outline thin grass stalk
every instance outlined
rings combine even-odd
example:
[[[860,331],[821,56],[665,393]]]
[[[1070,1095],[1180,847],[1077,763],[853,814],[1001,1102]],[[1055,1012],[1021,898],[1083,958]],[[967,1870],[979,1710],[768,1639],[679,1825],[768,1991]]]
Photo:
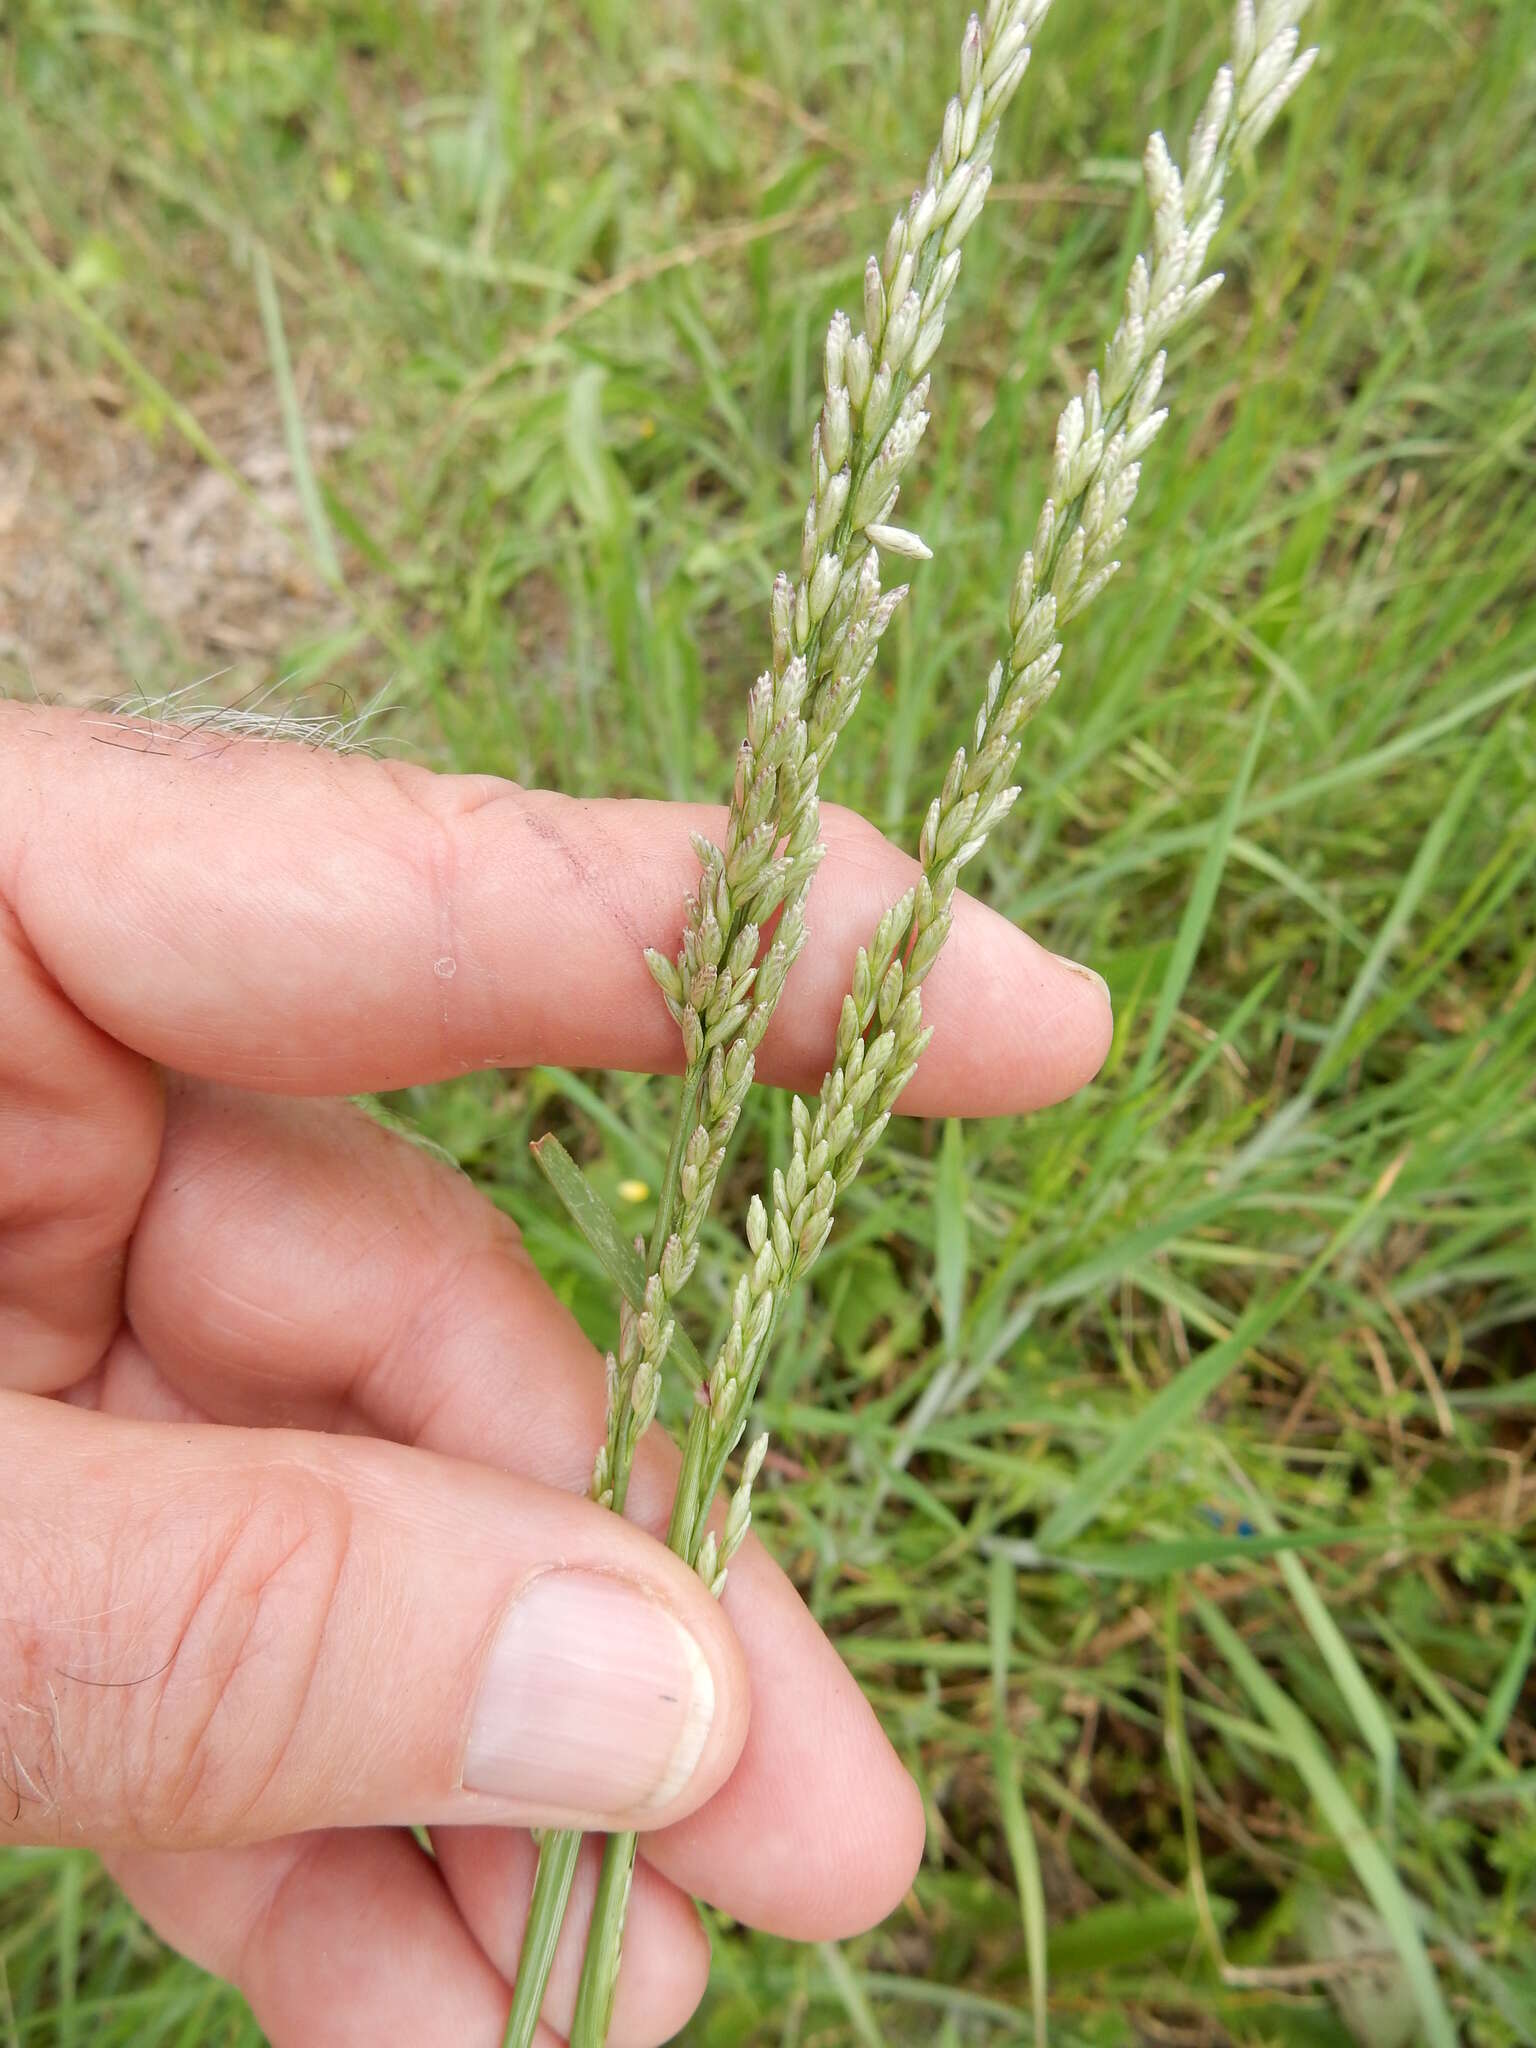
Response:
[[[891,523],[903,478],[928,426],[928,369],[941,343],[964,243],[986,200],[999,122],[1030,61],[1029,39],[1052,0],[991,0],[984,17],[970,16],[961,44],[959,93],[950,101],[924,183],[894,222],[882,256],[865,265],[862,333],[839,311],[830,324],[823,357],[824,403],[812,437],[812,492],[802,529],[799,578],[777,577],[770,602],[772,663],[749,694],[747,735],[739,752],[723,848],[695,838],[702,873],[675,962],[649,951],[646,960],[684,1039],[684,1085],[647,1252],[647,1277],[639,1310],[621,1301],[618,1349],[608,1357],[607,1429],[593,1468],[592,1498],[622,1512],[637,1442],[656,1413],[677,1301],[697,1261],[699,1237],[755,1068],[755,1055],[805,938],[809,889],[824,852],[819,833],[819,777],[857,705],[884,634],[907,588],[882,589],[880,553],[923,560],[930,552],[914,531]],[[533,1897],[542,1926],[572,1854],[570,1842],[555,1832],[543,1843]],[[532,1990],[515,2002],[506,2037],[508,2048],[528,2048]],[[519,1963],[519,1978],[550,1964],[531,1953]],[[779,921],[765,953],[760,934],[775,914]]]
[[[1058,629],[1092,602],[1121,566],[1114,554],[1139,488],[1140,462],[1168,416],[1157,404],[1166,370],[1165,342],[1192,323],[1223,281],[1203,267],[1222,215],[1222,189],[1236,153],[1258,142],[1315,59],[1315,50],[1298,54],[1299,22],[1310,0],[1239,0],[1233,17],[1231,61],[1220,68],[1190,136],[1182,173],[1157,132],[1144,153],[1144,175],[1152,216],[1152,244],[1132,262],[1121,316],[1098,372],[1061,412],[1057,431],[1050,491],[1010,592],[1007,649],[989,677],[968,750],[960,747],[924,821],[918,848],[921,880],[884,914],[869,946],[860,952],[838,1028],[836,1063],[824,1078],[814,1114],[796,1097],[790,1167],[773,1173],[769,1203],[754,1195],[747,1220],[748,1260],[736,1284],[731,1325],[689,1426],[684,1467],[699,1480],[676,1500],[669,1544],[718,1596],[750,1521],[750,1497],[767,1443],[760,1435],[749,1452],[719,1540],[707,1527],[713,1498],[744,1430],[787,1291],[810,1269],[830,1234],[837,1197],[856,1177],[932,1035],[923,1022],[921,988],[948,938],[959,874],[983,849],[1021,793],[1012,781],[1024,725],[1052,695],[1060,679]],[[631,1833],[608,1840],[571,2036],[572,2048],[601,2048],[612,2006],[637,1839]]]

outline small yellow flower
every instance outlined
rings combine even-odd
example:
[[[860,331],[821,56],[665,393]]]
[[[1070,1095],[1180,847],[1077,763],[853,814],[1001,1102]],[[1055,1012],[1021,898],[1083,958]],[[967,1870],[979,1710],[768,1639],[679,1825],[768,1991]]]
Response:
[[[617,1191],[620,1199],[628,1203],[637,1204],[646,1200],[651,1192],[647,1183],[640,1178],[627,1178],[620,1182]]]

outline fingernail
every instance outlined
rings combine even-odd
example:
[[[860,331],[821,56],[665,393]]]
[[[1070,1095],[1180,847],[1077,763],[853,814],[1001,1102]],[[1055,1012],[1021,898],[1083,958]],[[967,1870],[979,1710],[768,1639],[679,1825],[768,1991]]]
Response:
[[[1089,966],[1061,955],[1056,955],[1059,963],[1075,974],[1095,985],[1105,996],[1106,1001],[1111,1001],[1109,986],[1102,976]]]
[[[462,1778],[467,1791],[516,1800],[550,1814],[633,1816],[660,1810],[687,1784],[702,1753],[714,1713],[715,1691],[709,1664],[695,1639],[657,1599],[628,1581],[580,1571],[551,1571],[531,1580],[507,1612],[491,1648],[474,1711]]]

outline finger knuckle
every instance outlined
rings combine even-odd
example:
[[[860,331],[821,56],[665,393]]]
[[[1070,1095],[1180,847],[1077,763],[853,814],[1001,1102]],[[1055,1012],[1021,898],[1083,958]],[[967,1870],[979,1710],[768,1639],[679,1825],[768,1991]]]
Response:
[[[281,1467],[264,1470],[200,1545],[160,1635],[163,1663],[143,1684],[121,1689],[127,1723],[119,1732],[128,1836],[146,1843],[175,1841],[179,1847],[257,1837],[272,1830],[288,1796],[281,1782],[301,1742],[350,1541],[350,1512],[341,1489],[311,1469]]]
[[[378,765],[400,801],[409,828],[393,841],[406,855],[419,880],[432,894],[433,910],[450,909],[466,849],[466,832],[472,821],[489,810],[515,804],[522,794],[517,785],[489,775],[438,775],[409,762],[385,762]],[[398,818],[391,821],[392,834]]]
[[[409,762],[378,763],[397,801],[379,814],[385,853],[403,863],[416,913],[435,948],[428,981],[433,1007],[442,1017],[445,1038],[457,1044],[468,1038],[477,1046],[474,1063],[498,1064],[505,1047],[478,1051],[478,1034],[488,1029],[500,1034],[484,1004],[486,959],[474,952],[461,976],[459,950],[466,941],[465,906],[474,897],[476,873],[487,841],[482,827],[489,819],[492,839],[520,810],[522,792],[497,776],[437,775]]]

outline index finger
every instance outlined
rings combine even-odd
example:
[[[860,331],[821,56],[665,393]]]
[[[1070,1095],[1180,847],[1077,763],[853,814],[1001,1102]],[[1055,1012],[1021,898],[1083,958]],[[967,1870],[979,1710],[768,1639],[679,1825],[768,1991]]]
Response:
[[[483,776],[438,775],[400,762],[328,754],[285,743],[221,739],[143,722],[0,704],[0,885],[41,964],[86,1017],[141,1054],[206,1079],[295,1094],[377,1091],[481,1068],[546,1062],[661,1072],[680,1066],[679,1036],[641,959],[645,946],[675,953],[697,867],[689,832],[723,835],[723,809],[636,801],[581,801]],[[984,1114],[1027,1109],[1065,1096],[1093,1075],[1108,1048],[1109,1004],[1099,977],[1054,956],[974,899],[957,897],[953,938],[925,989],[935,1037],[902,1106],[920,1113]],[[809,942],[759,1057],[763,1079],[812,1087],[827,1064],[856,949],[916,873],[915,864],[854,815],[828,806],[822,818],[829,853],[812,889]]]

